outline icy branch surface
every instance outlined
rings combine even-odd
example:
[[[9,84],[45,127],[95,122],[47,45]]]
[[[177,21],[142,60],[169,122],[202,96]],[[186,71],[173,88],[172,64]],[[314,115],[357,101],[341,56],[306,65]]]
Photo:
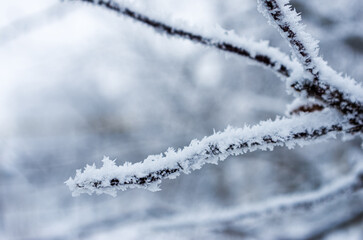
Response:
[[[132,164],[127,162],[121,166],[116,166],[115,162],[106,158],[103,159],[103,165],[99,170],[94,165],[86,167],[83,172],[78,170],[74,179],[70,178],[66,183],[75,197],[81,193],[87,193],[91,194],[94,192],[98,194],[105,193],[115,195],[117,190],[125,190],[128,188],[144,188],[153,191],[159,190],[159,185],[162,179],[168,178],[172,179],[183,173],[188,174],[192,171],[201,168],[204,164],[211,163],[215,164],[226,159],[229,155],[238,155],[258,150],[272,150],[277,146],[285,146],[292,149],[296,144],[301,146],[330,138],[336,137],[337,132],[352,132],[350,124],[342,124],[342,118],[337,114],[331,111],[325,111],[309,114],[304,114],[300,116],[291,118],[279,118],[274,121],[264,121],[254,127],[234,128],[229,127],[225,131],[216,133],[199,141],[193,140],[190,145],[176,151],[170,147],[164,154],[156,155],[151,155],[142,162]]]

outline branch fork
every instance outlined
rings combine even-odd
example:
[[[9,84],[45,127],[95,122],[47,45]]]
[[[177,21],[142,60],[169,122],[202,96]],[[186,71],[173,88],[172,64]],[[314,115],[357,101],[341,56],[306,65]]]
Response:
[[[81,193],[96,194],[107,193],[115,196],[118,190],[125,190],[129,188],[142,188],[154,191],[159,190],[159,185],[163,179],[174,179],[182,173],[188,174],[192,171],[200,168],[207,163],[217,164],[232,155],[238,155],[258,150],[272,150],[277,146],[285,146],[292,149],[295,145],[306,145],[333,138],[339,134],[352,135],[362,135],[363,127],[363,88],[355,81],[347,77],[343,77],[328,66],[326,62],[318,55],[318,42],[311,37],[300,23],[301,17],[291,7],[288,0],[257,0],[259,4],[258,9],[281,34],[293,51],[295,57],[291,58],[277,49],[269,46],[264,42],[256,42],[241,38],[233,34],[226,35],[214,32],[199,32],[190,27],[175,27],[166,21],[157,20],[136,11],[113,0],[69,0],[77,2],[86,2],[106,9],[148,26],[165,35],[184,39],[231,54],[237,55],[270,69],[282,79],[287,81],[288,85],[300,99],[313,99],[313,103],[304,101],[299,106],[296,102],[290,113],[292,117],[265,121],[255,126],[237,129],[229,128],[222,132],[216,133],[199,141],[194,140],[185,148],[176,150],[170,149],[163,154],[150,156],[142,162],[132,164],[128,162],[121,166],[116,166],[115,162],[107,158],[103,158],[103,166],[98,169],[94,165],[86,167],[83,172],[78,170],[75,177],[69,179],[66,183],[75,197]],[[360,182],[355,181],[354,190],[362,189],[363,174],[359,173]]]

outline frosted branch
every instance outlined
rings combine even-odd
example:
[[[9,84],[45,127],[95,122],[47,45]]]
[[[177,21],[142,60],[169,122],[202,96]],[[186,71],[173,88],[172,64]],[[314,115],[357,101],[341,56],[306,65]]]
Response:
[[[162,179],[168,178],[171,179],[175,178],[182,173],[188,174],[192,171],[200,168],[207,163],[211,163],[215,164],[226,159],[229,155],[238,155],[258,150],[272,150],[277,146],[286,146],[291,149],[297,144],[301,146],[323,140],[329,138],[335,137],[338,132],[346,132],[351,133],[356,132],[356,129],[348,124],[343,124],[340,116],[331,111],[324,111],[315,113],[307,114],[296,117],[271,120],[262,122],[258,125],[251,127],[247,127],[237,129],[229,128],[222,132],[218,132],[199,141],[193,140],[189,146],[177,150],[169,149],[163,154],[150,156],[142,162],[132,164],[127,162],[121,166],[116,166],[115,162],[105,158],[103,160],[103,166],[99,169],[94,166],[87,166],[84,171],[78,170],[74,179],[70,178],[66,183],[75,196],[81,193],[87,193],[91,194],[94,192],[98,194],[105,193],[115,195],[117,190],[125,190],[129,188],[144,188],[153,191],[159,190],[158,186]]]
[[[300,22],[301,18],[299,14],[288,5],[290,0],[257,0],[259,4],[258,8],[269,21],[271,25],[275,26],[283,37],[288,41],[295,54],[303,65],[305,70],[311,76],[302,78],[301,76],[291,77],[291,86],[296,91],[302,93],[308,97],[314,98],[333,108],[337,109],[345,115],[346,115],[352,124],[361,125],[363,122],[363,87],[351,78],[347,77],[343,77],[328,66],[326,62],[318,56],[318,41],[314,40],[309,34],[305,32],[305,28]]]
[[[313,61],[318,55],[318,42],[312,38],[309,34],[304,31],[304,26],[300,24],[301,17],[297,14],[295,10],[291,9],[291,5],[286,5],[290,2],[287,0],[258,0],[259,4],[259,11],[263,13],[264,16],[268,18],[270,23],[274,26],[278,28],[281,34],[289,43],[295,54],[303,65],[305,69],[311,73],[314,77],[318,78],[318,74],[316,69],[316,65]]]
[[[233,34],[225,35],[219,33],[206,37],[193,29],[174,27],[170,24],[149,17],[111,0],[73,0],[97,5],[147,25],[159,32],[171,36],[175,36],[242,56],[273,69],[282,76],[288,77],[292,88],[303,95],[319,100],[326,105],[337,109],[344,114],[343,118],[338,116],[335,112],[328,110],[294,117],[262,122],[257,126],[238,129],[228,128],[223,132],[216,133],[199,141],[195,140],[188,146],[183,149],[174,150],[170,149],[163,154],[150,156],[142,162],[133,164],[129,163],[119,166],[107,158],[103,160],[104,165],[98,170],[95,165],[86,167],[84,171],[78,170],[74,179],[70,178],[66,183],[75,196],[81,193],[107,193],[115,196],[117,190],[125,190],[129,188],[143,188],[153,191],[159,190],[158,186],[162,180],[167,178],[172,179],[183,173],[187,174],[194,170],[199,169],[206,163],[212,163],[216,164],[231,155],[237,155],[258,150],[271,150],[277,146],[286,146],[290,148],[297,144],[303,145],[333,137],[340,132],[352,134],[363,131],[363,91],[361,86],[351,79],[342,77],[334,71],[318,56],[317,45],[299,24],[300,18],[287,4],[286,0],[260,0],[260,8],[280,29],[283,36],[288,39],[305,69],[306,73],[301,73],[302,69],[299,64],[290,60],[286,55],[262,42],[257,43],[249,40],[239,39]],[[298,112],[304,112],[303,108]],[[228,39],[234,40],[229,43]]]
[[[94,5],[102,7],[146,25],[154,29],[157,33],[164,34],[168,36],[177,37],[188,40],[229,53],[241,56],[261,65],[271,69],[281,77],[289,77],[294,69],[302,67],[296,61],[292,61],[288,56],[277,49],[269,46],[267,41],[262,41],[258,42],[240,37],[233,33],[233,31],[228,31],[221,29],[217,29],[207,32],[204,30],[186,26],[186,24],[174,24],[179,26],[174,26],[166,22],[171,21],[166,19],[161,21],[140,13],[113,0],[68,0],[71,1],[87,2]]]

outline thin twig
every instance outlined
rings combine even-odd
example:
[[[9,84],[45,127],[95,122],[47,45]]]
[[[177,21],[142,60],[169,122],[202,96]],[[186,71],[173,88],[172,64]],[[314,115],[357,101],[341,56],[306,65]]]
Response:
[[[88,166],[82,173],[79,169],[74,179],[70,179],[66,182],[73,194],[77,195],[81,193],[107,193],[112,195],[116,195],[116,190],[125,190],[129,188],[144,188],[153,191],[159,190],[158,185],[162,180],[167,178],[172,179],[180,175],[180,173],[189,173],[193,170],[200,169],[205,163],[212,163],[216,164],[231,155],[238,155],[258,150],[271,150],[277,146],[286,146],[290,148],[297,144],[304,145],[325,139],[331,137],[335,137],[338,132],[347,132],[351,133],[356,131],[354,126],[343,124],[341,118],[329,111],[324,111],[288,118],[280,119],[264,122],[251,128],[247,127],[240,129],[227,128],[224,132],[219,132],[200,141],[195,140],[187,147],[182,150],[175,151],[171,148],[163,155],[152,155],[142,162],[133,164],[127,163],[122,166],[116,166],[114,162],[104,158],[104,166],[98,170],[93,166]]]
[[[199,33],[195,33],[191,30],[186,30],[165,23],[140,13],[128,7],[124,7],[115,1],[111,0],[68,0],[71,1],[76,1],[85,2],[100,6],[146,25],[154,29],[159,33],[163,33],[169,36],[178,37],[188,40],[210,47],[218,49],[222,51],[238,55],[251,60],[255,62],[271,69],[282,77],[289,77],[291,74],[293,64],[289,58],[289,57],[275,48],[269,47],[264,43],[254,42],[253,41],[244,39],[248,43],[243,46],[239,46],[234,43],[211,37],[204,36]],[[252,45],[254,45],[254,49],[250,49]],[[281,55],[281,57],[277,57],[277,55]]]
[[[319,79],[319,74],[313,61],[317,57],[318,49],[317,42],[308,34],[304,32],[302,26],[299,25],[300,16],[289,7],[284,5],[288,2],[287,1],[269,0],[258,0],[260,3],[260,10],[266,17],[271,18],[278,27],[281,33],[289,42],[291,47],[302,64],[307,71],[313,75],[314,79]],[[264,7],[265,9],[261,8]]]

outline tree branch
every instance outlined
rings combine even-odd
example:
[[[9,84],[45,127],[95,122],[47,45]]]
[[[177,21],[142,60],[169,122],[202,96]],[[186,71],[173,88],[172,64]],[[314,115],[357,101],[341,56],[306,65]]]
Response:
[[[257,0],[259,3],[259,10],[264,16],[268,18],[270,23],[278,29],[280,33],[289,43],[291,48],[302,64],[305,70],[312,77],[308,78],[302,78],[298,75],[298,79],[294,78],[290,79],[291,83],[290,86],[296,91],[305,95],[316,99],[333,108],[337,109],[346,116],[352,124],[361,125],[363,122],[363,87],[353,80],[347,77],[344,78],[328,66],[326,62],[318,56],[318,42],[312,38],[309,34],[304,31],[304,26],[300,24],[301,17],[293,10],[289,4],[289,0]]]
[[[309,34],[305,33],[303,27],[299,22],[301,17],[287,5],[288,1],[284,0],[258,0],[260,3],[259,10],[274,23],[280,29],[280,33],[287,39],[307,72],[310,73],[314,81],[308,80],[310,78],[295,72],[299,72],[300,65],[295,62],[275,48],[269,47],[265,42],[256,42],[249,40],[240,38],[231,34],[226,36],[220,33],[214,33],[212,37],[207,37],[194,31],[176,27],[142,14],[127,7],[122,6],[118,3],[112,0],[69,0],[89,3],[100,6],[144,24],[154,29],[159,33],[188,40],[247,58],[259,64],[271,69],[281,77],[289,78],[290,85],[296,92],[308,97],[315,98],[327,106],[334,108],[349,117],[350,122],[358,126],[363,124],[363,88],[352,79],[342,77],[328,66],[321,58],[317,57],[318,53],[318,48],[317,43]]]
[[[363,89],[352,80],[347,82],[348,87],[344,86],[342,77],[328,67],[321,64],[314,47],[306,48],[303,42],[307,39],[304,34],[295,32],[300,27],[292,26],[297,22],[296,17],[284,0],[262,0],[262,5],[277,23],[293,47],[298,53],[306,71],[312,74],[314,81],[305,78],[301,81],[303,75],[295,74],[295,69],[287,67],[279,62],[271,59],[280,59],[292,65],[291,60],[286,60],[285,56],[275,49],[253,42],[243,42],[243,47],[237,47],[230,43],[214,38],[207,37],[163,23],[124,7],[111,0],[73,0],[92,3],[101,6],[150,26],[159,32],[178,37],[240,55],[256,61],[273,68],[282,75],[297,81],[290,85],[298,92],[302,92],[319,100],[327,105],[335,108],[345,115],[345,119],[341,119],[334,113],[327,110],[319,113],[306,114],[288,119],[278,119],[273,122],[267,121],[251,128],[235,129],[230,128],[199,141],[194,140],[189,146],[177,151],[170,149],[163,155],[150,156],[142,162],[131,164],[126,162],[123,166],[117,167],[114,162],[105,157],[103,168],[97,169],[93,166],[87,166],[83,173],[79,169],[74,179],[69,179],[66,183],[76,196],[81,193],[106,193],[115,195],[117,190],[125,190],[129,188],[143,188],[156,191],[161,180],[167,178],[176,178],[181,172],[188,174],[193,170],[201,168],[206,163],[216,163],[226,158],[230,155],[239,155],[250,151],[272,149],[276,146],[284,146],[291,147],[297,144],[303,145],[330,137],[334,137],[338,132],[353,134],[362,131],[363,127]],[[326,80],[330,77],[334,79],[328,83],[320,79]],[[273,54],[261,55],[263,51]],[[323,75],[317,70],[319,64],[319,70],[323,69]],[[283,65],[285,70],[280,70]]]
[[[301,17],[288,5],[289,1],[287,0],[257,0],[259,3],[259,11],[263,13],[264,16],[268,18],[273,26],[277,27],[282,36],[288,41],[295,54],[298,58],[306,70],[312,74],[314,78],[319,79],[318,72],[316,68],[316,64],[313,62],[318,55],[318,41],[314,40],[311,36],[304,31],[304,27],[300,23]]]
[[[173,26],[140,13],[128,7],[123,6],[112,0],[68,0],[73,1],[85,2],[100,6],[129,18],[153,28],[156,32],[170,36],[177,37],[191,41],[226,52],[241,56],[268,68],[272,70],[281,77],[285,78],[290,76],[295,67],[299,67],[298,63],[291,60],[288,56],[277,49],[269,46],[267,42],[258,42],[241,38],[230,32],[226,36],[225,32],[217,31],[209,34],[213,36],[208,37],[196,32],[202,30],[188,29],[187,25],[182,28]]]
[[[325,111],[298,116],[291,118],[278,119],[274,121],[265,121],[253,127],[246,127],[239,129],[228,128],[223,132],[216,133],[199,141],[193,140],[190,145],[181,150],[174,151],[170,149],[164,154],[150,156],[142,162],[132,164],[127,162],[122,166],[116,166],[114,161],[104,158],[102,168],[96,169],[95,165],[86,167],[84,171],[78,170],[74,179],[70,178],[66,183],[75,196],[81,193],[91,193],[95,192],[98,194],[104,193],[116,195],[116,190],[125,190],[129,188],[144,188],[153,191],[159,190],[158,186],[161,182],[161,180],[167,178],[172,179],[183,173],[187,174],[194,170],[199,169],[206,163],[211,163],[216,164],[231,155],[238,155],[258,150],[271,150],[277,146],[285,146],[292,148],[297,144],[300,146],[330,138],[335,137],[337,133],[342,132],[352,133],[356,132],[355,126],[342,123],[342,119],[338,115],[331,111]]]

